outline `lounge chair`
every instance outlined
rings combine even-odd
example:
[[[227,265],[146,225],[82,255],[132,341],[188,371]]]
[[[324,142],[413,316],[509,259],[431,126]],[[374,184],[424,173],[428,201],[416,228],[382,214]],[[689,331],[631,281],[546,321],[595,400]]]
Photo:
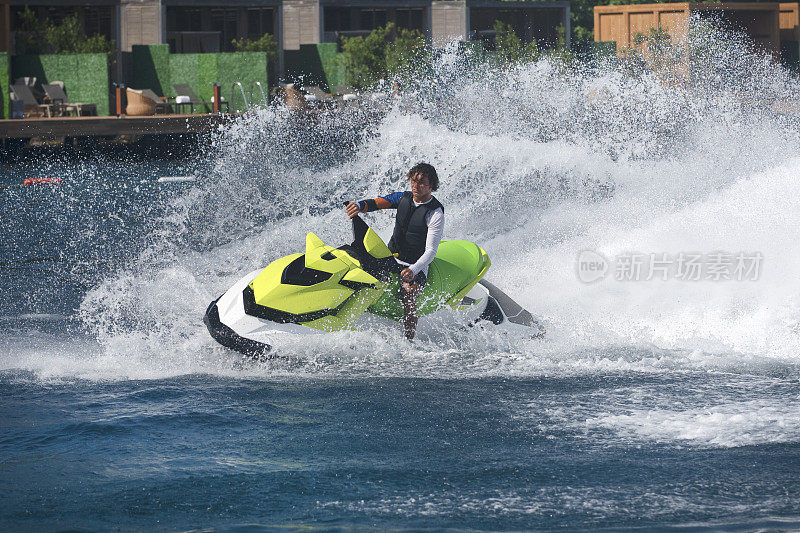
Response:
[[[313,96],[313,101],[326,102],[333,101],[333,96],[321,90],[320,86],[303,86],[302,90],[309,94]]]
[[[342,96],[348,94],[357,94],[357,91],[351,86],[333,86],[333,90],[336,95]]]
[[[66,112],[75,111],[78,117],[86,114],[97,115],[97,104],[91,103],[84,103],[70,102],[63,88],[59,84],[54,83],[50,84],[43,84],[42,86],[49,100],[55,104],[62,106]]]
[[[337,101],[340,108],[346,108],[358,106],[359,95],[354,87],[350,86],[333,86],[333,90],[336,95]]]
[[[142,91],[143,95],[149,98],[155,102],[155,110],[156,114],[161,113],[171,113],[172,111],[170,102],[165,101],[165,97],[160,97],[153,91],[149,89],[143,89]]]
[[[156,104],[157,102],[144,95],[143,91],[127,88],[126,87],[127,105],[125,109],[125,114],[129,116],[150,116],[156,114]]]
[[[38,78],[34,76],[18,77],[13,83],[15,85],[25,85],[29,87],[37,100],[41,102],[46,95],[40,90],[36,88]]]
[[[45,96],[45,94],[40,90],[36,88],[38,78],[34,76],[18,77],[13,83],[15,85],[24,85],[28,86],[33,94],[37,101],[42,102]]]
[[[29,86],[24,84],[15,84],[11,87],[16,98],[23,101],[24,118],[35,117],[52,117],[58,114],[59,108],[57,104],[43,104],[38,101]]]
[[[205,109],[205,112],[211,112],[213,109],[213,103],[209,102],[203,101],[196,95],[188,84],[174,84],[173,87],[176,92],[176,95],[183,96],[187,96],[191,105],[191,112],[194,113],[194,105]]]

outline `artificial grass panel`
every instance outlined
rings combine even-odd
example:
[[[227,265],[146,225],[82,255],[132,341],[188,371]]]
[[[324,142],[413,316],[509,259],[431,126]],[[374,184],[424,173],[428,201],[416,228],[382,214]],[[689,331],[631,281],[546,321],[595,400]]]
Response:
[[[267,98],[269,93],[268,78],[268,61],[266,52],[239,52],[235,53],[221,53],[217,55],[218,80],[221,85],[221,93],[224,98],[229,101],[231,111],[237,110],[242,112],[245,108],[241,92],[238,88],[233,91],[233,84],[237,81],[241,83],[247,99],[250,104],[263,104],[261,92],[252,84],[257,81],[261,83]]]
[[[10,78],[10,71],[9,54],[6,52],[0,52],[0,118],[9,118],[9,110]]]
[[[16,79],[20,77],[31,76],[37,76],[37,88],[41,89],[41,85],[55,81],[63,81],[65,85],[65,92],[71,102],[90,103],[97,104],[98,115],[103,116],[109,114],[109,72],[107,54],[65,54],[27,55],[11,56],[11,78]]]
[[[150,89],[160,96],[174,95],[171,78],[169,45],[132,45],[132,78],[128,84],[131,88],[140,89]]]
[[[299,50],[284,51],[284,59],[285,67],[288,77],[300,85],[316,85],[326,91],[330,92],[333,86],[344,85],[345,81],[344,68],[339,58],[342,54],[338,52],[337,43],[321,43],[319,44],[307,44],[301,45]]]

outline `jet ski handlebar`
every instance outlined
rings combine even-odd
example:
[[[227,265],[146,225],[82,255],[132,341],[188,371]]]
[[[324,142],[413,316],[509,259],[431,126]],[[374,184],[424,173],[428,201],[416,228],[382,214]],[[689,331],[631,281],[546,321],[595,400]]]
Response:
[[[364,243],[364,238],[369,228],[368,224],[357,214],[351,217],[353,233],[353,241],[351,245],[347,247],[349,252],[356,256],[365,271],[381,279],[387,279],[392,274],[399,274],[404,267],[395,261],[394,257],[378,258],[371,255],[366,249]],[[353,202],[345,202],[346,205]]]

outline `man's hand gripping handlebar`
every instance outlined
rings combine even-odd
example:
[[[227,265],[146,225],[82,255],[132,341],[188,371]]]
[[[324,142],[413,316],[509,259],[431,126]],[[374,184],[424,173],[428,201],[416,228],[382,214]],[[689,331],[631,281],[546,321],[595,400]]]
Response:
[[[351,202],[347,202],[346,205],[346,212],[349,218],[351,219],[355,216],[361,212],[359,205],[359,204]]]

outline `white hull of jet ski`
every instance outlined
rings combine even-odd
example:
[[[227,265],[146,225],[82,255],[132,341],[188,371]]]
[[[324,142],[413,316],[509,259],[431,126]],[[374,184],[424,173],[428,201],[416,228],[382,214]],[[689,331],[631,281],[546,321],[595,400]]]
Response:
[[[245,313],[243,291],[261,271],[257,270],[246,275],[237,282],[225,293],[208,307],[204,321],[213,338],[223,345],[253,357],[270,359],[280,357],[280,345],[292,344],[306,336],[326,334],[325,331],[294,323],[279,323]],[[432,338],[444,328],[475,326],[486,324],[515,335],[530,338],[542,337],[544,329],[534,317],[491,283],[482,279],[470,291],[464,299],[460,310],[445,309],[419,318],[417,334]],[[354,329],[380,329],[394,327],[402,327],[398,322],[365,312],[356,322]]]

